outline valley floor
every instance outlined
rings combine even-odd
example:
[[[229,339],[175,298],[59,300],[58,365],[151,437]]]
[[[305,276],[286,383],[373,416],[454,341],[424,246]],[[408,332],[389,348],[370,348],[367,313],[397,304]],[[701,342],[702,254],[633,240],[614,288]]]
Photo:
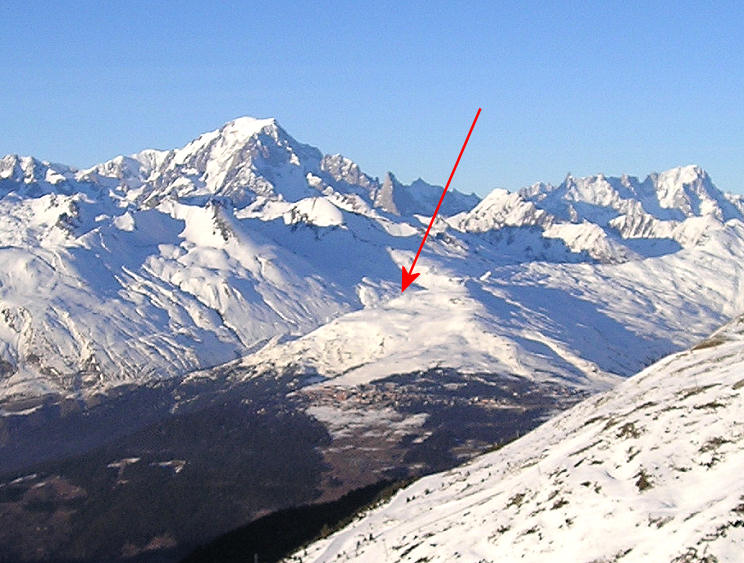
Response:
[[[35,404],[5,405],[19,414],[0,418],[0,560],[49,561],[60,558],[90,561],[137,557],[172,562],[198,545],[269,512],[304,504],[335,500],[350,491],[386,480],[408,479],[452,467],[529,431],[554,413],[575,403],[585,395],[577,390],[552,383],[539,384],[517,377],[486,373],[464,374],[447,368],[393,376],[353,388],[322,384],[309,385],[301,376],[244,378],[226,366],[216,379],[190,379],[181,383],[126,388],[107,398],[76,401],[47,398]]]

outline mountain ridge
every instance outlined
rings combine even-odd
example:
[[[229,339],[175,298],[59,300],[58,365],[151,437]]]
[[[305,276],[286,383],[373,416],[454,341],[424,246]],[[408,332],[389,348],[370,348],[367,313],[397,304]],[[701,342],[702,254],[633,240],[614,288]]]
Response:
[[[514,193],[495,191],[482,200],[450,190],[419,262],[421,274],[407,296],[399,296],[400,267],[410,262],[443,188],[419,180],[406,187],[390,173],[381,181],[366,174],[351,160],[296,141],[273,119],[240,118],[171,151],[149,149],[79,170],[26,157],[7,156],[0,160],[0,254],[9,268],[0,277],[0,397],[91,392],[126,383],[177,377],[239,359],[262,374],[267,366],[359,381],[408,369],[441,365],[476,372],[492,365],[509,373],[537,373],[591,387],[625,374],[703,334],[739,306],[740,267],[730,259],[742,255],[742,199],[723,195],[699,166],[682,167],[646,178],[569,177],[561,185],[537,184]],[[664,306],[647,319],[648,302],[658,302],[660,282],[669,294],[661,299],[685,305],[684,321],[694,327],[690,335]],[[599,356],[575,337],[593,323],[608,327],[608,335],[584,335],[608,353]],[[359,366],[333,352],[330,334],[363,357]],[[548,296],[568,304],[565,319],[552,319],[544,313]],[[426,325],[442,327],[432,340]],[[415,346],[411,330],[426,344]],[[706,272],[703,284],[693,272]]]

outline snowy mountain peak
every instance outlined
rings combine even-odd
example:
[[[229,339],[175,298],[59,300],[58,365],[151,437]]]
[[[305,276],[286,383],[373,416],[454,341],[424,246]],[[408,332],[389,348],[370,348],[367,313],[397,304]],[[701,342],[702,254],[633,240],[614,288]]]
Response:
[[[40,160],[33,157],[11,154],[0,159],[0,198],[11,192],[13,192],[22,197],[38,197],[46,194],[55,193],[69,194],[75,191],[84,191],[86,187],[78,185],[75,179],[75,170],[63,165]]]
[[[180,149],[176,150],[174,156],[176,162],[181,163],[194,154],[206,151],[213,158],[223,159],[234,157],[236,151],[240,151],[246,147],[260,144],[257,138],[264,136],[263,142],[267,142],[267,138],[278,144],[287,145],[299,145],[278,123],[274,118],[260,119],[249,117],[242,117],[226,123],[218,129],[204,133]]]
[[[696,164],[690,164],[672,168],[663,172],[650,175],[659,178],[666,178],[671,179],[673,183],[680,184],[691,184],[697,181],[710,181],[709,175],[703,168]]]
[[[33,157],[11,154],[3,157],[0,161],[0,180],[10,180],[27,184],[46,180],[47,176],[55,173],[59,175],[63,172],[70,172],[69,168],[59,165],[53,165],[48,162],[39,160]]]
[[[321,171],[328,173],[333,180],[344,183],[351,187],[362,188],[362,193],[367,194],[378,186],[378,180],[365,174],[355,162],[348,158],[340,154],[324,155],[320,165]]]
[[[713,215],[722,220],[727,220],[733,218],[741,218],[741,213],[730,204],[719,189],[713,184],[707,172],[697,165],[689,165],[671,169],[662,173],[649,175],[649,179],[654,183],[659,206],[665,209],[676,210],[686,217],[705,215]]]
[[[458,228],[464,231],[477,232],[483,232],[508,226],[516,226],[549,225],[553,219],[552,215],[544,210],[538,209],[534,203],[525,199],[520,192],[511,192],[505,189],[498,188],[493,191],[468,212],[454,218],[453,224]]]
[[[164,155],[157,152],[135,155],[136,159],[147,167],[154,166],[147,178],[147,187],[141,199],[154,203],[166,197],[208,199],[216,196],[230,199],[235,206],[243,207],[261,196],[295,202],[318,191],[308,184],[307,172],[318,172],[322,154],[315,148],[298,142],[279,126],[275,119],[259,119],[244,117],[229,122],[218,129],[201,135],[181,148],[170,151]]]
[[[541,239],[562,240],[572,253],[583,253],[602,262],[620,262],[642,257],[656,256],[696,245],[707,240],[701,233],[701,224],[708,225],[707,231],[716,231],[722,223],[731,219],[744,220],[744,207],[741,198],[723,194],[712,182],[706,172],[699,166],[689,165],[650,175],[642,182],[632,176],[611,177],[601,174],[584,177],[575,177],[569,174],[559,186],[539,183],[514,193],[496,189],[478,205],[452,223],[455,228],[469,232],[497,232],[504,229],[531,229],[533,238],[535,226],[541,229]],[[701,222],[702,217],[713,218]]]
[[[397,195],[400,197],[401,186],[395,177],[392,172],[388,171],[385,176],[382,185],[375,195],[374,203],[376,207],[378,207],[389,213],[396,215],[401,214],[395,200]]]
[[[402,184],[392,172],[387,172],[382,185],[375,194],[375,206],[395,215],[408,216],[419,215],[431,215],[435,210],[443,191],[443,187],[430,184],[419,178],[409,185]],[[440,212],[442,216],[451,216],[469,210],[481,200],[473,194],[466,195],[453,189],[448,191],[447,197],[442,201]]]
[[[548,184],[522,191],[524,194],[554,203],[564,204],[569,201],[623,211],[628,207],[628,200],[640,203],[644,210],[662,220],[682,220],[687,217],[709,214],[714,214],[722,218],[731,218],[721,206],[726,207],[723,195],[713,184],[706,171],[696,164],[678,167],[659,173],[652,173],[642,182],[632,176],[611,177],[601,174],[579,178],[569,175],[556,189]]]
[[[232,156],[231,152],[242,149],[252,140],[262,134],[266,135],[276,141],[283,137],[291,139],[287,133],[280,127],[274,118],[260,119],[246,116],[228,122],[218,129],[204,133],[180,149],[175,151],[175,159],[179,162],[183,161],[196,152],[209,149],[213,157]]]
[[[249,137],[258,133],[267,128],[275,131],[279,126],[276,118],[267,118],[261,119],[248,116],[243,116],[231,121],[221,128],[222,133],[227,133]]]

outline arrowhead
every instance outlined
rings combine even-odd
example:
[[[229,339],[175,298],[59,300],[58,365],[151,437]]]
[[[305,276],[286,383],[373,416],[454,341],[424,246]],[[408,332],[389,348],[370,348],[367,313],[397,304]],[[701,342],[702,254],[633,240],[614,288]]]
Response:
[[[401,292],[404,292],[410,285],[420,274],[418,273],[411,272],[410,274],[404,266],[402,268]]]

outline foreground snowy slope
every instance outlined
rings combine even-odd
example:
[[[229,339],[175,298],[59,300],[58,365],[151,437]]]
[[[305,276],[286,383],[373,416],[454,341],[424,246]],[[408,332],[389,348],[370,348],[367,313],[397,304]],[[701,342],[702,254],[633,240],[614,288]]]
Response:
[[[598,389],[699,338],[744,307],[743,277],[744,231],[742,198],[719,191],[700,167],[686,166],[645,178],[569,177],[561,185],[537,184],[513,194],[499,189],[484,199],[449,191],[417,267],[422,274],[405,294],[399,294],[401,266],[410,264],[442,189],[420,180],[404,186],[389,172],[382,180],[368,176],[351,160],[296,141],[273,119],[239,118],[172,151],[148,150],[82,170],[10,154],[0,161],[0,401],[53,394],[85,396],[125,384],[163,381],[240,359],[251,374],[293,371],[358,384],[405,371],[441,367],[470,372],[489,370]]]
[[[347,528],[315,544],[292,559],[308,561],[740,561],[744,548],[744,485],[741,480],[744,450],[744,319],[740,317],[692,349],[666,358],[609,391],[590,398],[507,446],[452,471],[427,477],[398,492],[390,502],[364,515]]]

